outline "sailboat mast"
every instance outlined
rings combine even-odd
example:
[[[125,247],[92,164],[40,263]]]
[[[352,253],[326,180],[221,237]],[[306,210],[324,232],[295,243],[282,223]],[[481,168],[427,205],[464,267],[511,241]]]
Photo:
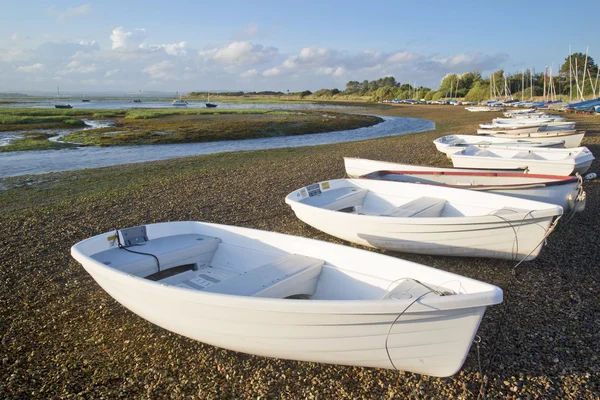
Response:
[[[571,51],[571,47],[569,44],[569,90],[570,98],[569,96],[570,102],[572,102],[572,74]]]
[[[530,100],[533,101],[533,73],[531,69],[530,72]]]
[[[523,96],[525,96],[525,71],[523,68],[521,71],[521,101],[525,100],[524,99]]]

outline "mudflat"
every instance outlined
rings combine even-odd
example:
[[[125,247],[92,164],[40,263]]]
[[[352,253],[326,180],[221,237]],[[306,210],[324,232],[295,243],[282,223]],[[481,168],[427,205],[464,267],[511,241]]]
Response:
[[[494,113],[469,113],[461,107],[404,105],[373,109],[374,114],[427,118],[437,123],[434,131],[372,140],[311,147],[219,154],[70,172],[0,179],[0,277],[2,284],[0,292],[0,398],[90,397],[123,398],[141,397],[214,398],[266,397],[271,398],[476,398],[482,384],[475,344],[459,374],[443,379],[396,371],[330,365],[265,358],[220,349],[173,334],[146,321],[121,306],[105,293],[69,255],[70,246],[82,239],[117,228],[164,221],[199,220],[270,230],[350,245],[299,222],[284,201],[284,196],[303,185],[344,176],[343,155],[397,162],[452,166],[444,154],[437,152],[431,140],[443,135],[474,133],[478,124],[492,120]],[[586,211],[559,225],[537,259],[522,264],[514,277],[510,271],[514,261],[442,257],[381,252],[495,284],[505,291],[505,303],[489,308],[477,334],[481,337],[480,359],[487,380],[485,391],[488,398],[596,398],[600,392],[599,328],[600,302],[600,253],[596,247],[600,239],[600,180],[584,182],[587,198]],[[599,116],[570,115],[587,134],[583,142],[598,158],[600,154],[600,120]],[[589,172],[600,172],[597,160]]]

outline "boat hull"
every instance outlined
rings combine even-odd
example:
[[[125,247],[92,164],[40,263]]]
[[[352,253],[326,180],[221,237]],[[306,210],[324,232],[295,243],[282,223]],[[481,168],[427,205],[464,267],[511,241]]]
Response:
[[[459,171],[464,172],[481,172],[481,169],[472,168],[472,169],[447,168],[427,166],[407,164],[396,163],[358,158],[344,157],[344,161],[346,173],[350,178],[356,178],[376,171],[385,170],[419,171],[448,172],[455,172]],[[523,173],[525,169],[515,169],[510,171],[516,173]],[[500,169],[494,172],[507,172],[505,170]]]
[[[454,166],[460,168],[500,169],[507,168],[505,169],[523,168],[532,174],[555,175],[567,176],[576,173],[583,174],[589,169],[594,159],[590,151],[586,148],[564,149],[518,149],[517,151],[534,155],[541,154],[540,158],[515,158],[515,152],[504,149],[497,149],[490,146],[486,149],[497,156],[490,156],[486,154],[488,152],[475,152],[469,147],[460,152],[452,154],[451,158]],[[548,159],[543,159],[544,153],[542,150],[560,152],[565,155],[560,158]],[[476,148],[478,151],[483,149]]]
[[[551,176],[527,174],[476,172],[470,173],[453,171],[449,172],[401,171],[379,171],[360,177],[364,179],[373,179],[400,182],[408,182],[479,191],[559,205],[565,210],[571,210],[577,205],[577,211],[583,211],[586,202],[578,198],[582,190],[580,180],[574,177]]]
[[[302,300],[263,298],[208,293],[161,284],[120,272],[93,259],[85,254],[95,251],[94,247],[104,246],[112,232],[89,239],[74,246],[71,253],[101,287],[118,302],[143,318],[166,329],[202,342],[232,350],[263,356],[324,363],[398,369],[436,376],[448,376],[457,372],[463,364],[487,305],[502,302],[502,291],[496,287],[453,274],[379,254],[314,240],[275,233],[221,225],[192,222],[168,223],[168,230],[179,232],[199,232],[220,237],[224,242],[238,247],[257,246],[269,251],[279,251],[320,257],[328,261],[322,275],[339,265],[357,265],[348,269],[347,282],[340,281],[336,286],[341,291],[352,282],[352,275],[360,273],[358,266],[369,266],[373,274],[384,273],[389,278],[415,275],[426,281],[436,275],[439,282],[459,281],[461,286],[485,288],[485,292],[446,297],[428,296],[411,305],[414,299],[361,301],[359,296],[352,300]],[[148,225],[150,230],[167,224]],[[390,358],[386,349],[387,340]]]
[[[585,134],[585,132],[570,133],[564,134],[559,131],[555,133],[552,131],[547,132],[536,132],[523,134],[499,133],[492,134],[493,137],[516,140],[530,140],[538,142],[556,142],[557,140],[564,141],[564,148],[575,148],[580,146]]]
[[[415,190],[423,190],[422,196],[443,198],[456,204],[467,201],[473,204],[501,203],[519,208],[534,206],[544,208],[541,210],[525,211],[507,215],[496,215],[484,214],[475,216],[420,218],[387,217],[378,215],[352,214],[304,204],[299,201],[309,188],[302,188],[286,196],[286,203],[290,205],[298,218],[317,229],[336,237],[365,246],[401,252],[434,255],[499,258],[512,260],[535,259],[541,250],[542,240],[555,216],[562,214],[562,209],[543,203],[523,204],[521,199],[515,199],[478,192],[472,192],[467,195],[463,189],[448,189],[426,192],[427,185],[417,185],[409,183],[373,181],[369,182],[350,180],[355,185],[373,190],[388,198],[393,193],[408,193]],[[338,181],[329,181],[328,186],[335,187]]]

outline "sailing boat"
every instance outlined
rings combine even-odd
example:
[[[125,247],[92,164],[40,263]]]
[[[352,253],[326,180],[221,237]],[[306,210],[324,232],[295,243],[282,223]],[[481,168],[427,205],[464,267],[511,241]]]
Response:
[[[180,93],[179,95],[179,99],[177,99],[173,100],[171,104],[174,106],[179,107],[187,107],[188,103],[187,102],[182,100],[181,97]],[[176,94],[177,97],[178,93],[178,91]]]
[[[210,103],[210,94],[211,93],[207,92],[207,102],[205,104],[207,108],[216,108],[217,106],[218,105],[214,103]]]
[[[69,104],[61,104],[60,102],[60,98],[59,87],[57,87],[57,98],[58,102],[59,103],[55,104],[55,108],[60,109],[70,109],[73,107]]]

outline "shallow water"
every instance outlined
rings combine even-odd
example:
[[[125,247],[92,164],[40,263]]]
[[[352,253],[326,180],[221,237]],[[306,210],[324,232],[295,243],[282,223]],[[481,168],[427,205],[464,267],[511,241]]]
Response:
[[[406,133],[427,131],[435,128],[435,124],[428,120],[412,118],[381,116],[384,122],[368,127],[351,130],[293,136],[198,143],[109,147],[86,147],[56,150],[9,152],[11,153],[0,153],[0,177],[34,174],[91,168],[200,155],[236,151],[308,146],[354,141],[405,134]]]
[[[84,127],[80,127],[67,129],[36,129],[31,131],[57,135],[47,139],[51,141],[60,141],[62,137],[71,132],[93,129],[111,127],[115,125],[114,121],[104,120],[90,120],[83,118],[81,120],[88,126]],[[23,130],[18,131],[0,131],[0,146],[7,146],[13,141],[17,139],[23,138]]]
[[[169,101],[146,101],[144,100],[140,103],[133,103],[132,100],[122,99],[117,100],[91,100],[90,102],[84,103],[79,100],[75,100],[68,102],[75,110],[79,109],[83,110],[90,109],[145,109],[168,108],[176,109],[197,108],[205,108],[205,101],[189,101],[187,107],[173,107]],[[284,103],[240,103],[212,102],[218,105],[217,109],[255,109],[278,110],[350,110],[365,109],[365,107],[357,106],[314,103],[300,103],[296,102]],[[46,100],[44,101],[24,101],[16,103],[0,104],[0,108],[54,108],[55,100]]]

